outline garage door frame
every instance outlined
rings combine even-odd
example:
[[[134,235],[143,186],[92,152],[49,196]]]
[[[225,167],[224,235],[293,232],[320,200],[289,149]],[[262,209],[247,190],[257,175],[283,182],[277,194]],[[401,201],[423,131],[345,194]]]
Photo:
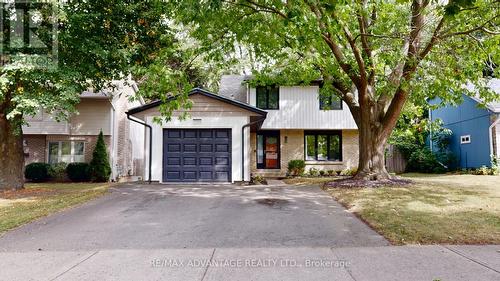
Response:
[[[232,128],[163,128],[162,133],[162,182],[175,183],[175,182],[184,183],[223,182],[221,183],[232,182],[232,176],[233,178],[232,159],[233,150],[232,143]],[[169,131],[179,131],[182,136],[180,142],[170,142],[170,144],[180,144],[181,151],[178,152],[180,157],[179,163],[180,176],[179,180],[168,179],[167,175],[169,171],[167,162],[169,157],[167,149],[169,144],[167,135]],[[187,154],[184,151],[186,143],[187,145],[196,143],[196,152],[191,152],[196,159],[196,163],[188,168],[189,172],[195,171],[197,173],[196,180],[184,180],[185,170],[184,158],[181,156]],[[217,144],[223,144],[227,144],[228,148],[227,152],[221,152],[228,158],[228,164],[223,166],[227,168],[220,170],[228,173],[227,179],[217,180],[216,177],[215,172],[217,172],[216,163],[218,157],[217,154]],[[206,166],[203,170],[200,157],[201,153],[200,145],[205,142],[213,144],[212,148],[212,152],[206,152],[212,158],[211,165]],[[196,131],[196,136],[191,143],[182,141],[182,140],[186,139],[185,131]],[[225,131],[227,136],[222,143],[217,142],[217,131]],[[204,170],[212,172],[212,178],[208,180],[201,179],[201,173]],[[212,138],[203,138],[202,139],[200,131],[211,131]],[[208,141],[210,139],[213,141]],[[207,167],[210,166],[211,169]]]

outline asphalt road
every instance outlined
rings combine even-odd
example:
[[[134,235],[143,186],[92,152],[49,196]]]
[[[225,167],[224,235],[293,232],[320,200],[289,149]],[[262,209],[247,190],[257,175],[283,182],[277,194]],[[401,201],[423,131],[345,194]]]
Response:
[[[0,237],[0,251],[6,252],[57,251],[87,251],[109,249],[171,249],[230,248],[333,247],[388,246],[387,241],[346,210],[317,186],[297,187],[244,187],[232,185],[188,185],[182,186],[125,184],[113,189],[111,193],[103,197],[73,209],[67,210],[13,230]]]

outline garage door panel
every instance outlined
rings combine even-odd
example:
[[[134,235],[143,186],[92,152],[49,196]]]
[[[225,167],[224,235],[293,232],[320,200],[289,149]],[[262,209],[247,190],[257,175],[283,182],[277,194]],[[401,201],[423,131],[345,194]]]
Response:
[[[199,160],[199,165],[201,166],[205,166],[207,165],[212,166],[213,164],[213,158],[211,157],[200,157]]]
[[[164,132],[164,156],[163,179],[167,182],[192,182],[201,181],[205,182],[216,181],[231,181],[231,129],[166,129]]]
[[[229,152],[229,145],[227,144],[216,144],[215,147],[215,152]]]
[[[195,144],[184,144],[183,147],[183,152],[197,152],[197,145]]]
[[[213,151],[213,144],[200,144],[199,147],[199,151],[200,153],[207,152],[212,153]]]

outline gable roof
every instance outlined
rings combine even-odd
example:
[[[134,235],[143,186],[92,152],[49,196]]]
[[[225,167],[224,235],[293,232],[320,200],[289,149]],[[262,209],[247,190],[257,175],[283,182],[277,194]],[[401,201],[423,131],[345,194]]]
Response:
[[[267,116],[267,112],[258,108],[242,102],[229,98],[225,96],[215,94],[206,90],[199,88],[194,88],[188,93],[188,97],[195,94],[198,94],[224,102],[238,107],[258,114],[263,116]],[[159,100],[138,107],[132,108],[126,114],[134,114],[159,106],[163,101]],[[167,101],[175,99],[177,97],[173,96],[167,99]]]

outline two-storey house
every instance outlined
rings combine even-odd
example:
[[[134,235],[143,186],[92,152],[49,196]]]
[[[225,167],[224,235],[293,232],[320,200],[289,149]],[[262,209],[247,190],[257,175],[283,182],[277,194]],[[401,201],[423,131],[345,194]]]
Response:
[[[68,163],[75,162],[91,162],[92,154],[99,134],[102,130],[108,150],[112,172],[112,179],[134,175],[142,175],[143,171],[144,135],[144,127],[127,119],[125,112],[130,108],[140,105],[139,101],[130,102],[128,98],[138,90],[133,82],[116,81],[113,89],[97,93],[89,91],[83,92],[80,96],[80,103],[76,105],[76,113],[66,121],[56,121],[54,117],[41,109],[36,115],[27,119],[27,125],[23,126],[24,149],[26,165],[33,162],[44,162],[52,164],[62,162]]]
[[[193,105],[190,109],[174,111],[171,121],[159,124],[152,121],[161,114],[158,109],[160,101],[131,109],[128,113],[135,120],[144,124],[152,129],[146,135],[145,178],[161,182],[223,182],[248,181],[252,173],[272,177],[281,177],[286,175],[288,161],[295,159],[305,160],[307,170],[313,167],[322,170],[341,170],[358,167],[358,134],[356,125],[348,108],[343,102],[333,97],[319,98],[319,85],[289,87],[273,86],[250,88],[244,81],[252,78],[238,75],[222,76],[219,95],[200,89],[195,89],[188,95]],[[184,115],[187,111],[189,117],[183,120],[174,117]]]

